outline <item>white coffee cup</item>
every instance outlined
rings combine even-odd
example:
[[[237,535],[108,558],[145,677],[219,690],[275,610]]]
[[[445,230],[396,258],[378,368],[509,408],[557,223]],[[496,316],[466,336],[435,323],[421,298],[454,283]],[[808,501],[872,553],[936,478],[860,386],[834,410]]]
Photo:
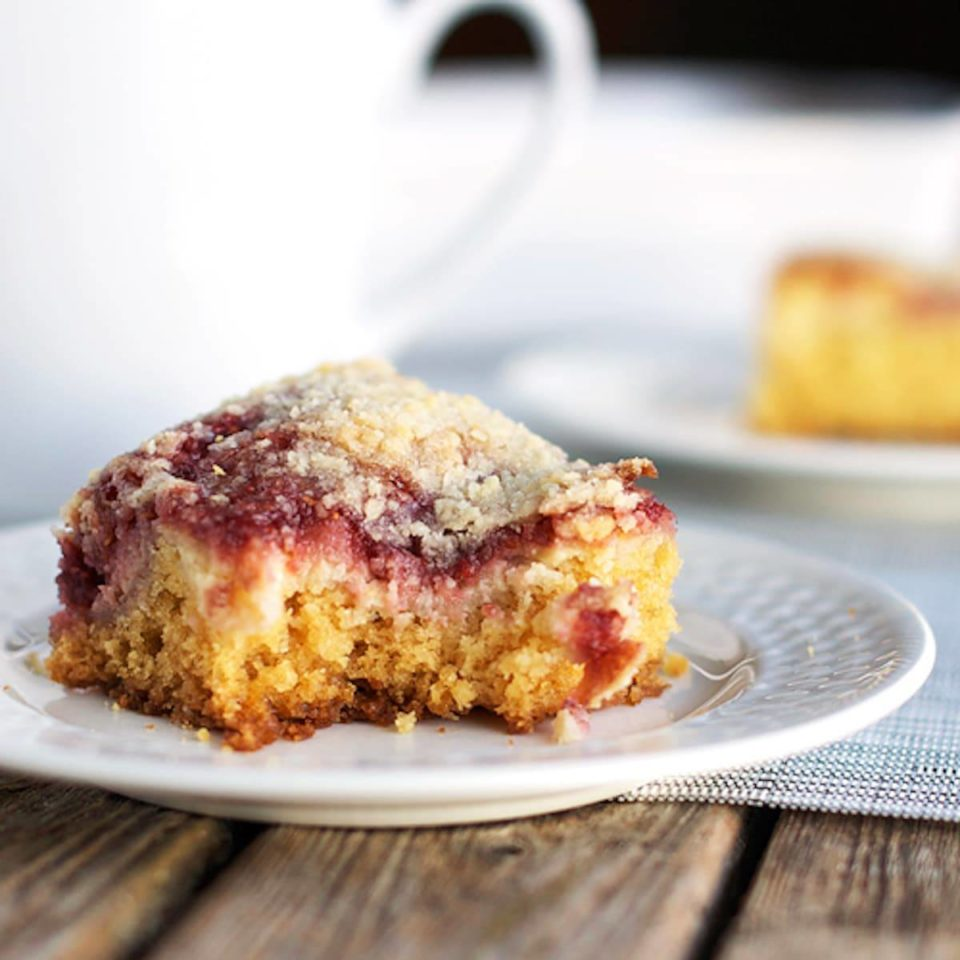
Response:
[[[593,78],[589,31],[577,0],[348,0],[95,0],[0,0],[0,405],[7,421],[0,461],[0,521],[48,513],[94,466],[149,434],[252,384],[326,360],[389,349],[427,318],[439,292],[448,292],[492,245],[498,226],[529,188],[570,122],[581,113]],[[453,225],[440,249],[387,288],[369,289],[365,251],[375,226],[374,173],[384,116],[415,89],[434,49],[456,21],[486,7],[510,11],[526,24],[548,73],[544,107],[512,168],[504,172],[492,196]]]

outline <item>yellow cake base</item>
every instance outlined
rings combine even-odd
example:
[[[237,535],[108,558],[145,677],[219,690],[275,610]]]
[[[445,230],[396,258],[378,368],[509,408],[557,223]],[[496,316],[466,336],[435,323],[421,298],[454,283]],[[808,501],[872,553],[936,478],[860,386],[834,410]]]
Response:
[[[199,570],[197,557],[175,540],[158,540],[140,592],[133,592],[118,615],[103,623],[71,619],[56,624],[48,671],[52,678],[71,687],[100,687],[124,706],[152,714],[164,714],[181,723],[223,730],[230,747],[252,750],[279,737],[298,739],[334,722],[361,719],[389,725],[401,714],[457,716],[479,707],[501,715],[513,731],[525,731],[557,711],[580,689],[586,668],[570,651],[557,624],[565,600],[589,580],[631,599],[631,639],[641,645],[629,671],[591,705],[638,700],[663,690],[657,671],[676,619],[668,597],[680,562],[672,533],[614,536],[595,544],[549,547],[529,563],[506,568],[474,589],[465,589],[432,610],[391,614],[389,602],[371,582],[361,602],[354,586],[338,580],[324,567],[285,577],[276,587],[282,596],[281,614],[265,625],[253,614],[264,605],[258,596],[243,597],[242,588],[231,584],[231,621],[223,625],[205,607],[192,582],[216,583],[217,569]],[[250,609],[249,622],[236,620],[236,610]]]

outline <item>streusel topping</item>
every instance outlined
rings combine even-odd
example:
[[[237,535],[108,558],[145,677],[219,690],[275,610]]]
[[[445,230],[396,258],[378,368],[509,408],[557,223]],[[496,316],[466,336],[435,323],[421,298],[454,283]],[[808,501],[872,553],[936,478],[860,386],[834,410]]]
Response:
[[[409,549],[428,560],[443,561],[479,543],[493,531],[540,516],[559,516],[589,505],[629,519],[642,507],[653,522],[663,509],[648,493],[632,486],[636,477],[655,475],[649,460],[635,459],[597,466],[569,460],[563,451],[473,397],[432,391],[419,381],[398,375],[386,362],[366,361],[351,364],[322,366],[304,376],[283,379],[228,402],[208,415],[157,435],[134,452],[113,460],[93,483],[112,502],[119,500],[138,513],[153,512],[163,520],[185,522],[195,530],[225,529],[238,543],[260,535],[295,534],[318,517],[341,513],[359,523],[371,540]]]

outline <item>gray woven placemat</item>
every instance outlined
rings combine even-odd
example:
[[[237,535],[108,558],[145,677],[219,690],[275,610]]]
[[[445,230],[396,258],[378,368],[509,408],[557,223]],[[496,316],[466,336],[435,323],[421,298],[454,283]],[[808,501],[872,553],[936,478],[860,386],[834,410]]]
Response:
[[[618,799],[624,801],[683,800],[960,821],[960,529],[960,524],[900,521],[888,516],[866,521],[800,518],[733,510],[705,512],[693,505],[682,515],[762,535],[838,559],[886,581],[918,605],[930,622],[938,640],[938,657],[932,676],[918,695],[895,714],[850,739],[804,755],[756,767],[706,776],[682,778],[646,785]]]

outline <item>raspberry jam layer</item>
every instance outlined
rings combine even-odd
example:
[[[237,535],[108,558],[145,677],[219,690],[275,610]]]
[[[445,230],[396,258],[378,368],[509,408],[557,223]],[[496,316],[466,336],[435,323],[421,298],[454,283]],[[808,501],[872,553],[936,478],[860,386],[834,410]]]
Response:
[[[341,558],[376,579],[415,583],[428,587],[439,580],[467,585],[494,561],[519,562],[569,535],[568,514],[536,514],[490,530],[477,539],[448,537],[454,548],[440,555],[423,550],[423,533],[442,529],[437,495],[419,488],[401,469],[355,464],[356,483],[375,481],[381,507],[374,517],[348,502],[334,476],[291,470],[290,460],[306,442],[317,445],[304,426],[294,421],[264,425],[262,410],[256,404],[222,411],[181,427],[112,462],[79,497],[84,521],[63,537],[59,584],[62,603],[77,612],[108,601],[113,591],[121,595],[143,565],[157,524],[182,532],[223,559],[250,562],[259,550],[280,548],[292,562],[318,555]],[[673,514],[647,491],[636,490],[629,475],[618,481],[635,497],[630,513],[640,531],[673,526]],[[602,622],[603,613],[583,610],[583,649],[598,646],[612,627]]]
[[[567,631],[567,644],[575,661],[584,664],[585,672],[576,694],[576,701],[587,705],[597,696],[617,685],[617,680],[636,660],[641,650],[638,644],[624,638],[625,617],[610,605],[609,589],[595,584],[583,584],[565,601],[573,616]]]

